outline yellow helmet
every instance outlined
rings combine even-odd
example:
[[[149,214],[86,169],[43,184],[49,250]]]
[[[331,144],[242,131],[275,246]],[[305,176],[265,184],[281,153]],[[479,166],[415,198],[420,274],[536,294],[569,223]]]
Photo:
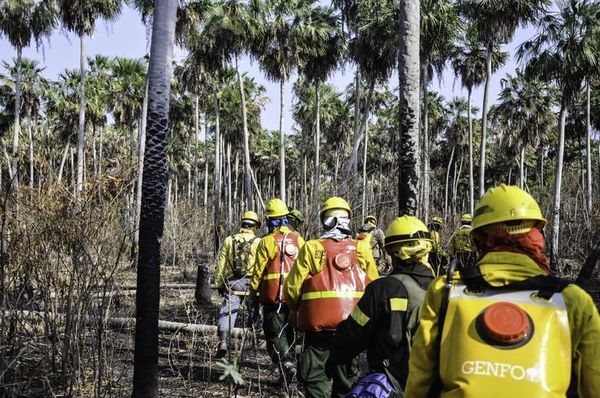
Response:
[[[320,214],[321,218],[328,212],[332,210],[343,210],[348,212],[349,216],[352,217],[352,210],[349,205],[347,201],[342,198],[338,197],[332,197],[327,199],[321,209]]]
[[[433,218],[432,216],[431,223],[435,223],[438,224],[443,225],[443,220],[442,218],[438,216],[434,216]]]
[[[267,205],[265,210],[265,214],[267,218],[277,218],[285,216],[289,213],[288,207],[284,201],[278,198],[274,198],[269,201]]]
[[[371,215],[367,215],[364,220],[365,223],[367,223],[371,221],[374,224],[378,223],[377,222],[377,218],[375,216]]]
[[[538,221],[544,225],[548,222],[542,215],[539,205],[532,196],[518,187],[502,184],[499,186],[489,189],[477,203],[475,207],[473,222],[473,230],[494,224],[505,224],[500,227],[510,233],[527,233]],[[526,222],[518,222],[516,221],[528,221]]]
[[[247,221],[251,221],[257,223],[259,226],[261,223],[258,214],[253,211],[246,211],[243,215],[241,220],[242,222]]]
[[[472,218],[471,214],[466,213],[461,216],[461,222],[464,223],[470,223],[472,222]]]
[[[390,224],[385,233],[385,241],[384,248],[399,243],[408,242],[418,240],[427,240],[431,241],[431,237],[429,231],[424,223],[416,217],[407,215],[397,218]]]
[[[290,217],[292,217],[297,220],[299,224],[303,224],[305,220],[305,218],[303,214],[298,210],[296,209],[294,209],[290,211],[288,219]]]

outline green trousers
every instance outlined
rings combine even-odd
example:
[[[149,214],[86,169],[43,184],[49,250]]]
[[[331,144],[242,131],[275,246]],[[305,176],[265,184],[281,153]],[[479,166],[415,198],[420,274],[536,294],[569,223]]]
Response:
[[[295,363],[294,336],[295,338],[294,329],[287,321],[289,314],[289,310],[286,304],[282,304],[280,308],[278,305],[263,305],[263,328],[267,345],[267,349],[273,363],[279,367],[281,363]]]
[[[303,352],[299,355],[299,379],[303,384],[306,398],[343,398],[350,389],[359,374],[358,361],[355,357],[351,362],[336,366],[332,380],[327,376],[325,370],[325,365],[328,358],[334,335],[332,332],[317,332],[315,333],[306,333]]]

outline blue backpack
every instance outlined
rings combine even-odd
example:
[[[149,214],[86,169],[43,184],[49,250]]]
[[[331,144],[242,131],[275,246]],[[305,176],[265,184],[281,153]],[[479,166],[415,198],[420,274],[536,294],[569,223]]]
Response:
[[[398,396],[388,377],[385,373],[370,373],[360,379],[355,383],[350,391],[346,396],[346,398],[397,398]]]

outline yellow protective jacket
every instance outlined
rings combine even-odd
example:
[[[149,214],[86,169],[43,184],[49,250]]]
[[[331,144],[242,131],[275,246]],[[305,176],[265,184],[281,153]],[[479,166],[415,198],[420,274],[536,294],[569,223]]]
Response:
[[[256,251],[254,271],[250,283],[250,288],[251,294],[255,294],[259,289],[263,276],[265,268],[269,262],[277,256],[278,250],[276,241],[273,235],[279,232],[284,234],[291,233],[298,235],[298,245],[300,250],[304,246],[305,242],[301,236],[286,226],[274,230],[268,235],[262,238],[258,244]]]
[[[571,284],[562,291],[566,306],[571,336],[571,345],[573,366],[572,370],[575,374],[579,398],[588,398],[597,397],[600,391],[600,317],[591,297],[578,286]],[[410,398],[427,397],[430,387],[437,378],[437,360],[439,352],[438,319],[444,291],[445,275],[436,279],[429,287],[421,313],[420,324],[413,345],[410,359],[409,374],[405,397]],[[544,274],[537,264],[526,255],[504,252],[487,253],[478,263],[481,272],[487,282],[494,286],[501,286]],[[455,273],[455,279],[460,280],[459,274]],[[490,390],[495,387],[490,384]],[[452,397],[462,397],[456,394]],[[441,398],[446,396],[443,392]]]
[[[325,249],[319,240],[309,240],[300,251],[298,258],[295,264],[292,268],[284,284],[284,294],[286,298],[286,302],[291,312],[296,312],[298,308],[301,294],[302,285],[305,279],[310,275],[315,275],[321,272],[326,263]],[[376,280],[379,276],[376,263],[372,255],[370,243],[368,239],[358,240],[357,249],[357,259],[359,267],[364,270],[371,281]]]
[[[254,267],[256,250],[260,239],[256,237],[253,231],[245,228],[241,228],[239,233],[232,236],[228,236],[225,240],[221,248],[219,255],[217,266],[215,270],[214,277],[215,287],[218,289],[224,285],[224,281],[233,276],[233,241],[234,237],[239,237],[244,240],[253,240],[246,270],[246,276],[252,276]]]
[[[450,240],[449,247],[450,253],[454,255],[458,253],[474,253],[475,251],[471,235],[471,227],[463,225],[454,233]]]
[[[447,256],[442,244],[441,239],[439,232],[435,231],[431,231],[430,234],[432,239],[433,247],[432,253],[437,254],[444,257]]]

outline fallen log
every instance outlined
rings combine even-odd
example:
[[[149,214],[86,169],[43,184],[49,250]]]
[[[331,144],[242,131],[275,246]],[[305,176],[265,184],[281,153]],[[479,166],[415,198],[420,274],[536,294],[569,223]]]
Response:
[[[182,284],[174,283],[169,283],[165,284],[160,284],[161,289],[171,289],[190,290],[195,289],[195,284],[186,284],[180,283]],[[115,288],[117,288],[121,290],[137,290],[137,286],[135,285],[123,285],[119,286],[115,286]],[[96,286],[93,287],[96,289],[100,289],[104,288],[104,286],[100,285]]]
[[[167,321],[159,320],[159,330],[164,331],[193,333],[206,334],[217,334],[217,326]],[[49,316],[56,319],[60,322],[64,322],[66,318],[66,314],[60,313],[51,313],[40,311],[14,310],[5,310],[0,313],[4,317],[16,316],[33,321],[41,321],[44,317]],[[111,317],[103,319],[107,325],[117,328],[130,328],[135,326],[136,322],[136,318],[116,317]],[[250,329],[244,328],[234,328],[232,331],[232,337],[241,339],[245,332],[250,332]],[[84,318],[86,323],[94,323],[101,322],[102,318],[98,316],[85,316]]]

